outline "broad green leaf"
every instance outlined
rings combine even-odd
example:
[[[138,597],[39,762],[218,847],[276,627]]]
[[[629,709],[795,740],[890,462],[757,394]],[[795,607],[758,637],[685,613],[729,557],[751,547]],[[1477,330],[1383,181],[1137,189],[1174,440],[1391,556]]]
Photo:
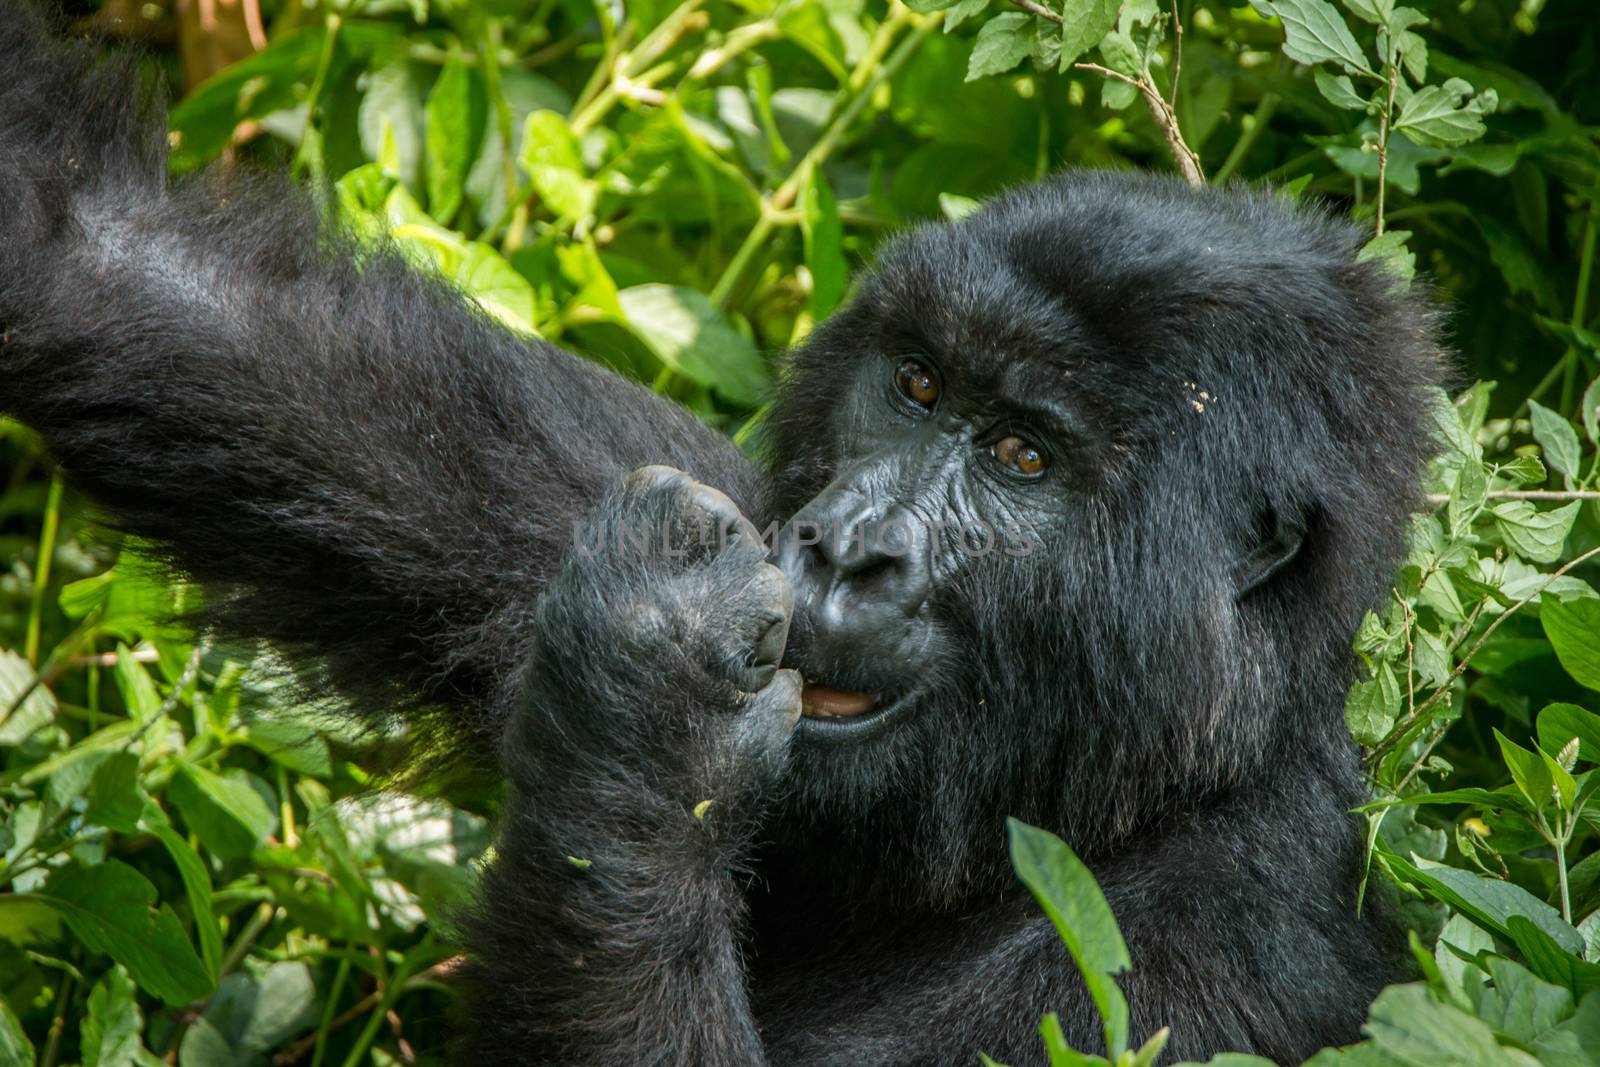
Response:
[[[956,4],[959,0],[907,0],[906,6],[917,13],[928,14],[944,10]]]
[[[1546,481],[1547,471],[1543,463],[1536,455],[1519,455],[1515,459],[1497,466],[1496,472],[1499,476],[1507,478],[1523,485],[1536,485]]]
[[[1531,1067],[1525,1058],[1519,1059],[1501,1048],[1487,1024],[1453,1006],[1437,1001],[1423,984],[1390,986],[1382,992],[1372,1006],[1365,1030],[1379,1050],[1394,1056],[1406,1067]]]
[[[57,710],[57,703],[51,688],[40,684],[35,671],[23,657],[9,650],[0,648],[0,749],[20,745],[40,728],[54,721]]]
[[[34,1046],[28,1039],[20,1021],[14,1013],[5,997],[0,997],[0,1062],[10,1067],[35,1067],[36,1057]]]
[[[296,961],[282,961],[258,968],[254,966],[227,976],[207,1003],[204,1014],[184,1037],[180,1053],[180,1067],[221,1067],[258,1062],[284,1042],[311,1028],[316,1023],[316,988],[306,964]]]
[[[1553,563],[1560,557],[1566,538],[1578,516],[1582,501],[1575,501],[1555,509],[1541,512],[1528,500],[1511,500],[1497,503],[1490,507],[1496,529],[1509,547],[1521,557],[1539,563]]]
[[[163,702],[156,685],[144,665],[134,658],[132,651],[119,643],[114,673],[116,684],[131,718],[143,724],[160,711]]]
[[[1565,600],[1545,598],[1541,606],[1540,617],[1545,632],[1563,666],[1574,679],[1587,688],[1600,690],[1600,600],[1592,597],[1577,597]]]
[[[1392,128],[1417,144],[1426,147],[1452,147],[1466,144],[1483,136],[1485,128],[1482,116],[1494,110],[1496,99],[1493,89],[1469,98],[1473,87],[1459,79],[1451,79],[1441,86],[1426,86],[1406,100]]]
[[[664,364],[696,383],[710,387],[737,403],[755,407],[765,398],[769,383],[765,365],[751,341],[736,330],[702,292],[684,287],[648,283],[623,290],[617,296],[629,327]]]
[[[944,33],[951,33],[963,23],[983,13],[988,7],[992,0],[958,0],[946,9],[943,26]]]
[[[564,117],[550,109],[530,113],[525,124],[520,162],[534,189],[551,213],[562,218],[577,219],[591,214],[598,199],[599,185],[586,177],[577,140]]]
[[[1580,759],[1592,763],[1600,763],[1600,716],[1574,704],[1566,703],[1553,703],[1544,708],[1538,715],[1536,726],[1541,748],[1552,755],[1557,754],[1575,737],[1580,741]]]
[[[1114,29],[1121,4],[1118,0],[1062,0],[1061,9],[1063,20],[1059,28],[1059,45],[1058,70],[1064,72]]]
[[[1385,737],[1393,726],[1400,711],[1403,695],[1398,679],[1386,660],[1380,664],[1374,678],[1354,685],[1348,694],[1345,712],[1346,723],[1353,739],[1364,745],[1375,745]]]
[[[1113,31],[1100,41],[1098,47],[1101,57],[1107,67],[1134,78],[1141,76],[1141,57],[1138,49],[1128,34],[1118,31]],[[1104,105],[1114,110],[1120,110],[1131,105],[1137,96],[1137,90],[1126,83],[1112,78],[1104,78],[1101,87],[1101,100]]]
[[[971,52],[965,81],[971,82],[988,75],[1010,71],[1033,51],[1035,40],[1035,17],[1024,13],[1009,12],[998,15],[984,23],[976,38]]]
[[[1089,870],[1063,841],[1048,832],[1009,818],[1012,863],[1022,881],[1030,888],[1055,926],[1076,963],[1104,1024],[1108,1056],[1114,1059],[1127,1050],[1129,1009],[1112,976],[1131,969],[1131,959],[1109,906]]]
[[[224,859],[238,858],[263,844],[275,825],[276,815],[250,784],[244,772],[237,770],[219,774],[187,761],[178,761],[167,792],[188,825],[208,848]]]
[[[57,869],[34,896],[57,910],[84,945],[124,965],[138,987],[174,1006],[182,1006],[210,992],[214,986],[210,975],[186,938],[179,920],[169,906],[156,907],[157,889],[137,870],[118,860],[109,860],[91,869],[72,864]]]
[[[1564,417],[1529,398],[1528,403],[1530,408],[1533,434],[1543,450],[1545,460],[1549,466],[1566,477],[1570,486],[1571,480],[1579,477],[1580,447],[1577,433]]]
[[[1387,26],[1394,9],[1393,0],[1341,0],[1344,7],[1363,20],[1378,26]]]
[[[134,1063],[140,1049],[143,1020],[136,1000],[137,990],[126,969],[119,964],[106,973],[96,984],[88,999],[87,1012],[81,1026],[81,1049],[83,1067],[125,1067]]]
[[[427,161],[426,180],[430,213],[440,222],[448,225],[458,212],[462,201],[463,185],[477,147],[480,124],[474,122],[471,75],[467,66],[459,57],[452,56],[445,65],[428,96],[426,107],[425,148]]]
[[[222,953],[222,941],[220,924],[213,910],[212,882],[204,862],[188,841],[173,829],[164,811],[153,802],[146,806],[140,825],[142,829],[156,837],[164,846],[178,871],[188,900],[199,943],[201,957],[209,973],[215,978],[220,972]]]
[[[244,740],[250,746],[280,764],[299,773],[325,779],[332,775],[332,759],[327,742],[311,725],[298,719],[257,714],[249,717],[244,726]]]
[[[972,198],[946,193],[940,193],[938,200],[941,211],[945,218],[950,221],[959,221],[967,217],[980,209],[982,203]]]
[[[1357,255],[1358,261],[1371,259],[1381,262],[1401,282],[1408,286],[1415,274],[1415,256],[1408,248],[1406,243],[1412,231],[1402,230],[1390,230],[1369,240]]]
[[[820,319],[830,314],[843,298],[846,288],[848,269],[843,249],[843,228],[831,188],[819,167],[812,172],[803,194],[802,232],[806,263],[813,278],[808,308],[815,319]]]
[[[1507,739],[1497,728],[1492,731],[1498,743],[1504,761],[1520,791],[1537,808],[1549,808],[1552,803],[1552,780],[1545,761],[1540,754],[1528,750]]]
[[[1521,915],[1509,918],[1507,922],[1510,939],[1521,953],[1531,971],[1544,981],[1551,982],[1582,995],[1600,989],[1600,965],[1584,961],[1577,952],[1568,950],[1557,943],[1549,933]],[[1583,943],[1579,934],[1579,944]]]
[[[1325,0],[1251,0],[1252,5],[1261,15],[1278,17],[1285,28],[1284,53],[1297,62],[1313,65],[1330,61],[1340,63],[1346,71],[1372,73],[1357,43],[1337,9]]]
[[[1586,435],[1591,442],[1600,445],[1600,378],[1596,378],[1586,389],[1581,402],[1581,416]]]
[[[1512,915],[1522,915],[1555,940],[1566,951],[1577,953],[1583,948],[1581,938],[1553,907],[1514,884],[1419,858],[1416,865],[1391,853],[1385,860],[1401,876],[1492,932],[1510,938],[1507,922]]]
[[[138,755],[130,751],[119,751],[111,754],[95,768],[89,787],[89,798],[84,817],[91,822],[123,834],[130,834],[136,831],[140,817],[148,800],[139,784],[138,776],[140,763]]]
[[[1319,66],[1313,69],[1313,80],[1318,90],[1325,99],[1339,108],[1356,111],[1366,111],[1369,102],[1360,96],[1355,90],[1353,83],[1348,75],[1332,75]]]
[[[357,113],[357,129],[363,153],[379,175],[404,182],[410,189],[421,191],[423,170],[427,82],[431,72],[428,66],[409,58],[400,58],[368,70],[363,77],[365,88]]]

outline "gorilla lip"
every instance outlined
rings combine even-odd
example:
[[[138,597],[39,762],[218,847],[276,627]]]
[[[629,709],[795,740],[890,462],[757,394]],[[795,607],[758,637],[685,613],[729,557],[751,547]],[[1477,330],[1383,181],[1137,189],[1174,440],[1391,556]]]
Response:
[[[870,694],[854,691],[838,689],[806,682],[802,692],[802,715],[813,718],[846,718],[862,715],[872,711],[877,707],[877,699]]]

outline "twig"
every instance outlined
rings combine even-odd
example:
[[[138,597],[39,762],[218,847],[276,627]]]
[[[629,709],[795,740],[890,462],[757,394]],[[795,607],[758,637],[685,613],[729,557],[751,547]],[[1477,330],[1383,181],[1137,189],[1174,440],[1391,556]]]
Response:
[[[1064,22],[1063,16],[1032,0],[1010,0],[1014,5],[1030,13],[1059,25]]]
[[[1175,113],[1182,60],[1182,42],[1183,30],[1178,9],[1178,0],[1172,0],[1172,19],[1174,31],[1174,42],[1173,46],[1174,58],[1173,69],[1169,89],[1169,104]]]
[[[1157,125],[1162,131],[1173,159],[1186,182],[1193,187],[1204,187],[1206,183],[1198,156],[1187,144],[1180,129],[1175,111],[1153,84],[1143,77],[1136,79],[1098,64],[1080,62],[1073,65],[1074,69],[1092,72],[1130,85],[1139,91]]]
[[[1553,501],[1600,500],[1600,490],[1494,490],[1485,494],[1485,499]],[[1426,498],[1430,504],[1439,505],[1448,504],[1450,497],[1446,494],[1429,494]]]

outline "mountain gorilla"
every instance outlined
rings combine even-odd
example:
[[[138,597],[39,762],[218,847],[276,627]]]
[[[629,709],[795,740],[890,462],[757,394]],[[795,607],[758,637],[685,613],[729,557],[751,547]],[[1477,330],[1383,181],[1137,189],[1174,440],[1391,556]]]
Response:
[[[1004,195],[965,222],[919,227],[891,242],[850,303],[789,357],[761,468],[679,409],[581,359],[506,331],[390,249],[357,249],[284,180],[224,169],[168,184],[160,108],[142,105],[125,68],[52,41],[27,4],[0,0],[0,407],[36,429],[78,487],[212,592],[204,626],[276,642],[320,684],[377,714],[438,715],[497,746],[509,784],[496,854],[471,921],[460,1062],[637,1065],[869,1064],[1039,1063],[1038,1016],[1056,1010],[1071,1041],[1093,1049],[1100,1030],[1074,964],[1008,865],[1003,820],[1012,815],[1062,834],[1099,878],[1133,953],[1127,987],[1136,1037],[1171,1026],[1170,1057],[1246,1049],[1288,1062],[1351,1038],[1397,956],[1388,923],[1357,908],[1359,769],[1340,714],[1353,667],[1348,638],[1396,565],[1430,439],[1420,414],[1442,365],[1429,314],[1356,252],[1362,235],[1322,213],[1244,188],[1195,190],[1153,175],[1072,173]],[[770,553],[758,529],[783,526]]]

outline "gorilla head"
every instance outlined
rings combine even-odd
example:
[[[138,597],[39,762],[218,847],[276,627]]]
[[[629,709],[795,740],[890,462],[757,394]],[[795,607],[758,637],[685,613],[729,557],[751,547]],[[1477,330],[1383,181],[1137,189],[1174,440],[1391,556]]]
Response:
[[[1430,440],[1421,420],[1441,366],[1428,318],[1375,262],[1356,262],[1358,232],[1268,193],[1192,189],[1130,174],[1074,173],[1006,195],[961,223],[921,227],[891,243],[853,301],[795,353],[770,426],[780,514],[793,515],[777,553],[798,600],[788,659],[808,679],[806,716],[798,734],[791,817],[897,858],[909,888],[938,897],[1005,866],[970,862],[995,850],[1005,814],[1061,828],[1080,851],[1105,851],[1151,820],[1289,764],[1352,767],[1340,709],[1353,671],[1348,638],[1396,565]],[[840,870],[860,870],[859,857],[841,854]]]

